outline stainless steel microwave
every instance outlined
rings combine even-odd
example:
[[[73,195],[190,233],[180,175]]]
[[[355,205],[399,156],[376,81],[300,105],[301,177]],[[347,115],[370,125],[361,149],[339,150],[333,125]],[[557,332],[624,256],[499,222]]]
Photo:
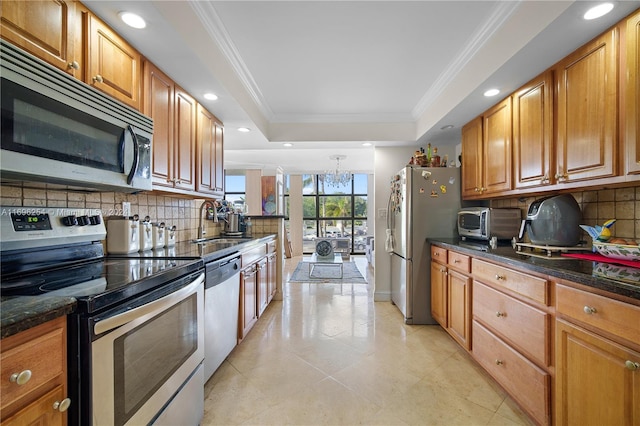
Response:
[[[0,43],[1,113],[1,132],[0,175],[3,181],[44,182],[85,188],[123,192],[135,192],[152,189],[151,172],[151,154],[153,127],[152,119],[14,46],[1,39]]]
[[[499,208],[477,207],[469,207],[459,210],[457,219],[458,235],[464,239],[468,237],[481,240],[489,240],[493,237],[500,239],[511,239],[518,236],[521,220],[521,211],[517,208]]]

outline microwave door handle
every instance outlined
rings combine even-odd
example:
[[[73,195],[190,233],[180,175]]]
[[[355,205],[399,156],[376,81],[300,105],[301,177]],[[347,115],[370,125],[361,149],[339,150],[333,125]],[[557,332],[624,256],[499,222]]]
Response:
[[[134,157],[132,166],[127,178],[127,184],[131,185],[134,177],[137,172],[139,165],[139,150],[140,146],[137,138],[133,128],[131,125],[127,125],[127,129],[132,136],[133,144],[133,151]]]

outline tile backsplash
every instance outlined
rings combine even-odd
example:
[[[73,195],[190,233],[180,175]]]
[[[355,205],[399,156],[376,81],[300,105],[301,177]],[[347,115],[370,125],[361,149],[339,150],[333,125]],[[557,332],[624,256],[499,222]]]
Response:
[[[145,193],[141,194],[132,194],[108,192],[83,192],[49,189],[43,183],[39,189],[36,184],[29,187],[6,186],[0,186],[0,203],[4,206],[55,207],[69,207],[99,209],[106,221],[112,215],[123,216],[122,202],[131,202],[131,214],[137,214],[142,218],[149,216],[152,222],[163,222],[168,226],[176,226],[177,232],[176,241],[184,241],[197,238],[198,217],[203,199],[188,199],[171,196]],[[219,236],[223,228],[223,223],[218,223],[208,220],[204,220],[207,237]]]
[[[616,219],[616,223],[611,227],[613,236],[640,241],[640,186],[624,188],[576,192],[571,194],[577,200],[582,212],[582,224],[593,226],[602,224],[608,219]],[[516,207],[522,209],[522,218],[526,217],[529,206],[535,200],[543,197],[526,197],[496,200],[491,201],[491,207]],[[589,237],[584,232],[584,240],[590,241]]]

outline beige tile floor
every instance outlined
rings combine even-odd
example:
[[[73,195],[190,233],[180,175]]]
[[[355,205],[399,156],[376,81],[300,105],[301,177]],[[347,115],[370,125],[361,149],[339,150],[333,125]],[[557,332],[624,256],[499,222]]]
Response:
[[[373,302],[373,285],[359,284],[285,283],[283,287],[283,300],[272,302],[248,336],[229,356],[205,386],[205,413],[202,425],[469,425],[531,425],[530,421],[517,406],[471,359],[439,326],[405,325],[398,309],[389,302]],[[369,283],[373,283],[373,270],[363,257],[352,257]],[[286,259],[284,277],[286,281],[301,258]]]

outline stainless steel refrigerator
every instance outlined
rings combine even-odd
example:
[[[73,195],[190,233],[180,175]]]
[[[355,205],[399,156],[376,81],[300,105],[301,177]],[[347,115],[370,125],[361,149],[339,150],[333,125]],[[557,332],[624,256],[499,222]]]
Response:
[[[457,213],[461,205],[460,178],[460,168],[439,168],[405,167],[392,177],[391,190],[387,213],[387,240],[384,246],[391,256],[391,300],[401,311],[407,324],[437,324],[431,315],[430,264],[430,247],[426,238],[457,238]]]

